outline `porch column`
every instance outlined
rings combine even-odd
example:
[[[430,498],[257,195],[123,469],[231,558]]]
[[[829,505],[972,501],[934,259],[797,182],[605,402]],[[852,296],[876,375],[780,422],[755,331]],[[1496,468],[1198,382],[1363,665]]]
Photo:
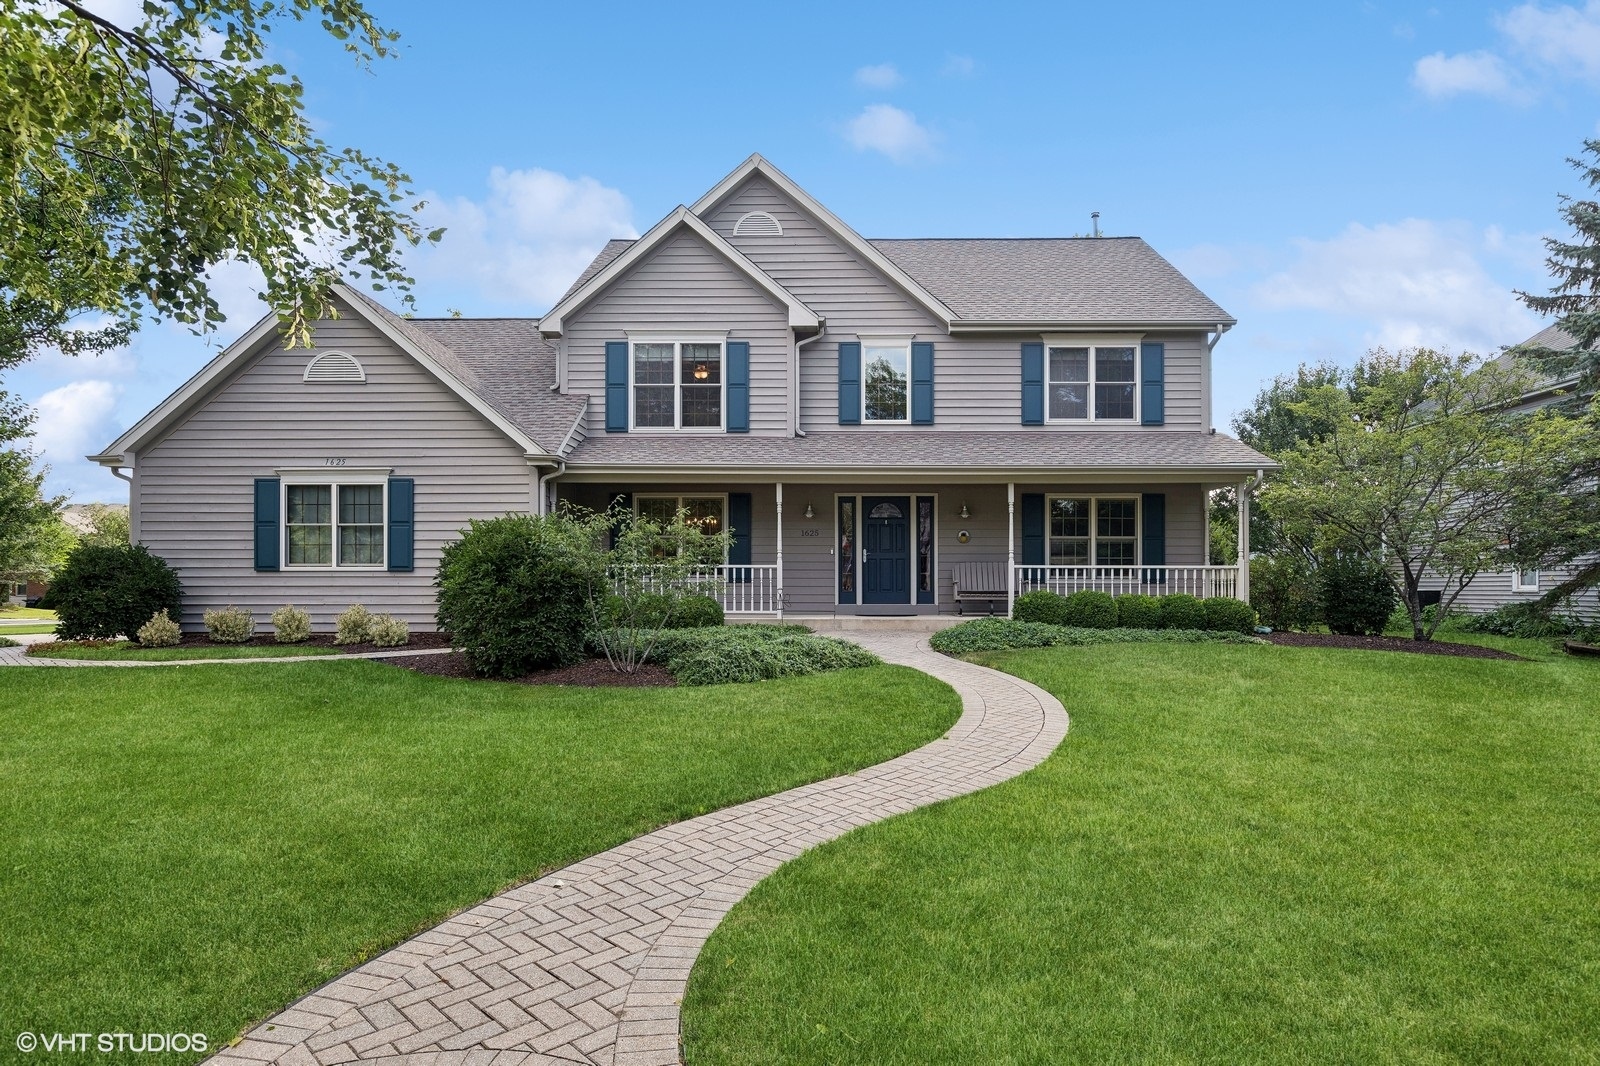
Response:
[[[1249,519],[1250,512],[1249,491],[1250,482],[1246,481],[1237,485],[1237,498],[1238,502],[1237,515],[1238,524],[1236,598],[1249,603],[1249,574],[1250,542]]]
[[[776,605],[778,617],[782,617],[784,602],[784,566],[783,543],[783,483],[775,483],[776,515],[777,524],[776,533]]]
[[[1015,482],[1008,482],[1007,489],[1008,523],[1007,589],[1007,617],[1011,618],[1015,594]]]

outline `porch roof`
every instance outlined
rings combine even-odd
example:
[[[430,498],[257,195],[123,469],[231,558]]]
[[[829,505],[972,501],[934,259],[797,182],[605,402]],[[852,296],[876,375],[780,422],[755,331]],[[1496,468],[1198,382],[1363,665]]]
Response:
[[[622,473],[655,470],[673,473],[757,472],[839,474],[844,472],[985,475],[1013,472],[1058,475],[1066,472],[1132,476],[1146,474],[1220,479],[1279,465],[1227,434],[1163,430],[1071,432],[893,430],[849,432],[814,432],[803,438],[735,434],[679,436],[635,434],[593,435],[575,447],[567,462],[570,473]]]

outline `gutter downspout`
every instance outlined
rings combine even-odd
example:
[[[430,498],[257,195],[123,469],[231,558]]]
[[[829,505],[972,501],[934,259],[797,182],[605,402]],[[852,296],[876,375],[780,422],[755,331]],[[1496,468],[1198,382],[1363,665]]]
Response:
[[[791,379],[790,406],[792,422],[793,436],[800,438],[806,437],[806,433],[799,427],[800,413],[800,390],[799,386],[800,366],[800,350],[805,346],[820,340],[826,332],[826,319],[819,321],[819,331],[813,336],[797,342],[793,345],[793,361]]]
[[[540,475],[537,480],[536,487],[537,498],[536,502],[537,508],[535,513],[541,515],[552,513],[548,501],[547,485],[551,480],[564,474],[566,469],[566,462],[562,459],[556,458],[554,468],[548,473]]]
[[[1218,323],[1206,342],[1203,371],[1203,395],[1202,400],[1206,415],[1207,430],[1215,431],[1212,403],[1212,352],[1222,336],[1232,327]]]

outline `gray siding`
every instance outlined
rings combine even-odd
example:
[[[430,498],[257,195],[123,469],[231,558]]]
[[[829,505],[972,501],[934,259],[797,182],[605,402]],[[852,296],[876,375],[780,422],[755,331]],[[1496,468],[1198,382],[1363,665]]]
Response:
[[[178,569],[183,584],[185,628],[199,628],[203,609],[233,604],[250,609],[260,624],[280,605],[291,602],[311,612],[318,630],[330,629],[334,615],[355,601],[402,618],[419,630],[434,629],[435,597],[432,583],[441,549],[470,519],[532,509],[535,478],[518,447],[359,318],[347,311],[345,318],[316,326],[317,350],[340,349],[358,358],[367,371],[365,385],[306,385],[300,375],[313,352],[283,350],[276,342],[246,364],[184,421],[136,456],[134,493],[140,540]],[[274,476],[275,468],[321,467],[328,458],[344,459],[348,468],[392,468],[394,476],[415,478],[416,570],[410,574],[364,570],[286,570],[259,574],[253,568],[253,478]]]
[[[1542,594],[1548,592],[1577,571],[1575,566],[1541,569],[1538,591],[1513,591],[1512,572],[1500,571],[1480,574],[1469,583],[1456,600],[1452,611],[1459,613],[1481,613],[1513,603],[1534,601]],[[1576,596],[1562,613],[1572,610],[1588,619],[1600,619],[1600,590],[1591,589]],[[1441,582],[1431,574],[1422,583],[1424,588],[1437,588]]]
[[[606,425],[604,351],[605,342],[626,339],[627,330],[729,330],[729,339],[751,342],[750,432],[787,434],[789,426],[787,378],[791,347],[787,310],[697,237],[687,232],[675,235],[582,308],[566,325],[567,392],[591,394],[587,423],[589,432],[603,432]]]

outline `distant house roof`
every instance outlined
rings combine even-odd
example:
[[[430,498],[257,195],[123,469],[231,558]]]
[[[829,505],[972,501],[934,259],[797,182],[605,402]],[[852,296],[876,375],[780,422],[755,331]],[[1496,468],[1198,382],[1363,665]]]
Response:
[[[1574,348],[1578,341],[1555,324],[1551,324],[1524,341],[1501,354],[1496,361],[1503,368],[1508,370],[1522,360],[1517,350],[1522,348],[1535,347],[1562,350]],[[1538,375],[1524,395],[1529,398],[1549,395],[1554,391],[1574,384],[1577,379],[1573,374],[1551,375],[1536,367],[1528,368]]]

